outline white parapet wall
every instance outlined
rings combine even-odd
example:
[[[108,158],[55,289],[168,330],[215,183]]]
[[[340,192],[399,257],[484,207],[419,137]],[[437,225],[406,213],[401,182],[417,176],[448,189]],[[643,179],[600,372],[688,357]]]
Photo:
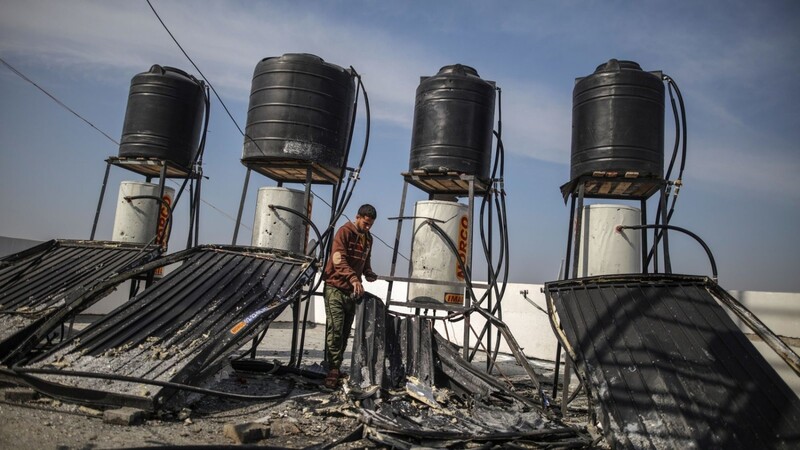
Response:
[[[800,353],[800,293],[790,293],[747,291],[733,291],[727,291],[738,300],[776,334],[780,336],[796,352]],[[759,351],[796,393],[800,396],[800,379],[790,367],[764,342],[755,336],[754,332],[744,325],[739,318],[728,312],[739,327],[748,336]]]

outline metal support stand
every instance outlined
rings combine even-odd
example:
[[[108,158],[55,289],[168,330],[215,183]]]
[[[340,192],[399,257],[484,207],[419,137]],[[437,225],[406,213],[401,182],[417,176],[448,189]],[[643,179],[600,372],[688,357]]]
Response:
[[[471,308],[473,304],[472,292],[469,288],[465,295],[463,305],[454,305],[430,303],[418,303],[403,301],[396,301],[392,299],[393,281],[404,281],[418,283],[443,284],[451,284],[432,280],[414,279],[396,276],[397,259],[404,220],[409,219],[405,215],[408,185],[412,184],[429,194],[429,198],[433,198],[434,194],[449,194],[468,197],[468,233],[469,237],[465,267],[468,279],[472,280],[472,272],[474,229],[474,219],[475,197],[476,193],[487,193],[491,187],[474,176],[451,173],[445,174],[432,174],[406,173],[404,177],[403,189],[397,222],[396,232],[389,276],[383,278],[388,282],[387,295],[387,306],[401,306],[414,309],[414,314],[420,315],[421,310],[432,310],[434,314],[438,311],[464,312],[464,322],[462,354],[465,360],[471,360],[474,353],[470,354],[471,346]],[[492,363],[487,361],[487,371]],[[475,342],[476,350],[480,342]],[[491,290],[491,285],[485,287]],[[491,299],[489,305],[491,312]],[[409,262],[409,274],[411,268]]]
[[[95,216],[90,236],[90,240],[94,240],[101,210],[103,201],[111,166],[110,162],[107,162],[104,178],[101,187],[100,196],[99,198]]]
[[[232,243],[236,245],[251,174],[254,171],[275,181],[278,187],[283,187],[285,182],[304,183],[304,210],[297,213],[310,219],[312,207],[311,198],[311,184],[333,184],[331,204],[331,217],[329,222],[333,220],[337,201],[336,197],[342,176],[347,168],[342,169],[339,174],[334,173],[330,168],[314,163],[298,160],[273,160],[261,163],[244,163],[247,168],[233,236]],[[305,324],[302,322],[306,319],[301,317],[302,299],[305,295],[314,293],[301,293],[291,302],[292,314],[292,331],[289,367],[299,367],[301,362],[304,342]],[[254,338],[249,354],[251,358],[255,357],[257,347],[266,336],[267,328],[262,333]],[[307,253],[309,249],[307,241],[302,253]],[[304,306],[307,312],[309,303]],[[308,302],[314,301],[309,297]]]
[[[298,351],[303,351],[298,348],[298,337],[300,322],[301,295],[298,295],[292,303],[293,321],[293,325],[291,341],[290,360],[288,364],[291,367],[295,367],[299,361],[298,356]],[[312,171],[311,167],[307,167],[306,172],[306,176],[304,198],[304,204],[306,208],[305,215],[310,218],[310,202],[312,175]],[[306,246],[304,249],[304,254],[307,249],[307,239],[306,241]]]
[[[561,408],[562,414],[566,413],[568,402],[572,371],[572,364],[571,360],[568,355],[565,359],[565,364],[563,378],[562,391]]]
[[[469,179],[468,202],[468,234],[469,238],[468,243],[466,267],[465,273],[472,279],[472,265],[474,230],[473,222],[474,206],[474,176]],[[470,353],[469,355],[470,346],[471,314],[467,313],[464,317],[463,344],[463,356],[465,360],[470,361]],[[472,289],[468,286],[468,291],[464,297],[464,307],[469,312],[472,302]]]
[[[187,248],[191,243],[191,238],[194,234],[196,242],[199,228],[199,198],[202,175],[199,173],[164,159],[152,158],[132,158],[110,157],[106,160],[106,167],[90,236],[90,241],[95,239],[98,224],[110,172],[111,164],[144,176],[147,183],[151,182],[154,175],[159,177],[158,199],[159,205],[158,210],[160,216],[161,208],[168,207],[170,219],[177,202],[177,196],[174,204],[166,205],[160,200],[164,197],[166,178],[197,179],[197,190],[194,194],[195,200],[190,199],[189,226],[188,232],[190,239],[187,243]],[[153,283],[156,272],[151,271],[145,276],[145,287],[149,287]],[[160,220],[156,220],[155,231],[154,235],[158,238]],[[164,237],[168,236],[168,230],[165,226]],[[165,240],[162,245],[166,244]]]
[[[233,235],[232,240],[232,245],[236,245],[238,234],[239,228],[241,224],[241,219],[243,211],[244,204],[246,199],[247,191],[249,184],[251,170],[248,166],[245,178],[239,207]]]
[[[388,282],[387,295],[386,300],[387,304],[392,301],[392,292],[396,267],[398,253],[399,243],[400,240],[406,200],[408,188],[408,183],[404,181],[399,212],[399,216],[397,219],[397,224],[390,270],[390,278]]]
[[[608,198],[632,200],[640,200],[642,224],[647,223],[646,201],[655,193],[659,191],[662,219],[666,224],[666,181],[650,179],[632,179],[601,176],[596,177],[592,175],[582,177],[561,187],[563,193],[570,198],[570,213],[565,264],[564,279],[577,278],[586,274],[581,274],[579,257],[581,248],[584,202],[585,198]],[[565,359],[565,370],[563,374],[562,411],[566,410],[566,402],[569,397],[569,377],[571,377],[571,363],[568,356]],[[561,343],[557,344],[553,382],[553,398],[557,397],[561,352]],[[642,272],[648,273],[647,261],[648,245],[646,229],[642,229]],[[657,248],[654,248],[654,272],[658,273]],[[666,230],[664,230],[664,254],[668,255],[668,242],[666,238]],[[672,272],[668,256],[665,261],[667,274]],[[654,233],[654,243],[659,243]]]

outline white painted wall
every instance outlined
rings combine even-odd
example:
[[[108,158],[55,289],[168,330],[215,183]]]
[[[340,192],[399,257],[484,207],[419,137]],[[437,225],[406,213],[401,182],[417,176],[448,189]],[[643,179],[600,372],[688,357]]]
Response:
[[[800,338],[800,293],[787,293],[748,291],[728,291],[731,295],[737,299],[775,333],[783,337]],[[800,379],[788,365],[765,343],[760,341],[753,341],[754,345],[779,374],[796,393],[800,396]],[[754,332],[745,326],[742,321],[729,312],[735,323],[748,335]],[[791,346],[795,352],[800,353],[800,346]]]

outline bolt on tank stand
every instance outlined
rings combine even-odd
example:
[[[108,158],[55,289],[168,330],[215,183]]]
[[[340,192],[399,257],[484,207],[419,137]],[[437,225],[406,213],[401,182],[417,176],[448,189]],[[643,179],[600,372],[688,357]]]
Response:
[[[561,191],[565,198],[570,197],[570,214],[563,279],[575,278],[579,272],[580,244],[582,237],[584,202],[585,198],[598,198],[632,200],[640,202],[641,223],[647,224],[647,213],[646,202],[655,193],[659,193],[661,220],[666,223],[667,218],[666,205],[667,194],[666,190],[667,182],[661,179],[620,177],[616,174],[597,173],[580,177],[562,186]],[[562,411],[566,410],[569,395],[569,386],[573,363],[565,353],[565,370],[563,376]],[[642,247],[642,273],[648,274],[648,248],[647,231],[644,227],[641,231]],[[557,343],[553,384],[553,398],[557,398],[561,351],[561,345]],[[654,238],[653,259],[654,272],[658,272],[657,255],[658,242]],[[668,255],[668,237],[665,229],[661,237],[664,255]],[[672,273],[668,257],[665,257],[665,273]]]

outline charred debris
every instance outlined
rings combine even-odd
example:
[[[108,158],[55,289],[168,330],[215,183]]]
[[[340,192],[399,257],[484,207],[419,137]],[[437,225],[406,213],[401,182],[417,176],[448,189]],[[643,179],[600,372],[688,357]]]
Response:
[[[48,396],[96,408],[134,407],[162,417],[175,415],[200,396],[223,396],[227,401],[270,402],[283,399],[291,393],[294,380],[298,375],[320,390],[319,374],[299,366],[269,367],[274,376],[288,381],[277,385],[277,392],[264,392],[256,395],[214,390],[215,378],[227,364],[242,372],[259,372],[271,364],[244,355],[229,358],[252,340],[262,339],[273,320],[299,298],[303,285],[308,285],[315,272],[313,260],[282,252],[244,247],[203,246],[172,254],[59,293],[64,302],[55,315],[43,316],[34,331],[2,341],[13,349],[5,353],[4,381],[29,386]],[[380,445],[401,448],[418,446],[449,447],[508,445],[558,447],[584,447],[591,442],[585,430],[561,423],[541,390],[532,387],[528,394],[517,393],[512,385],[501,382],[464,361],[458,349],[437,334],[428,319],[390,313],[379,298],[368,294],[359,305],[350,376],[339,394],[363,424],[353,439],[368,438]],[[168,263],[177,267],[118,309],[73,334],[62,331],[62,325],[119,284]],[[5,259],[4,273],[40,273],[35,260],[48,261],[38,251]],[[85,271],[83,267],[53,264],[62,273]],[[16,276],[17,289],[27,278]]]

